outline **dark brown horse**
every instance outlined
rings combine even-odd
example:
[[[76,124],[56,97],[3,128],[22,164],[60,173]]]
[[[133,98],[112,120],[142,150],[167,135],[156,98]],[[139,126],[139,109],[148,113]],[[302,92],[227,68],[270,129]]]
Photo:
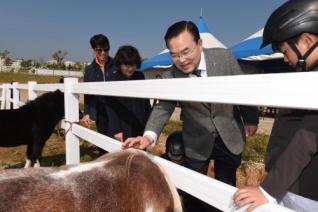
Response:
[[[91,211],[128,212],[151,211],[155,212],[160,211],[182,211],[179,197],[175,188],[161,169],[143,154],[135,150],[127,150],[105,155],[94,161],[77,165],[73,165],[63,166],[56,168],[19,169],[5,170],[0,171],[0,211],[78,211]]]

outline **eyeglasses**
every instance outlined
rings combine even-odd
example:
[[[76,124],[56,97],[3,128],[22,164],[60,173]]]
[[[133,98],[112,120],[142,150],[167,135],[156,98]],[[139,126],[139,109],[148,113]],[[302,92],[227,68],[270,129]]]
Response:
[[[107,53],[109,50],[110,49],[104,48],[95,48],[94,50],[99,54],[103,52]]]
[[[177,60],[183,58],[190,58],[188,57],[192,56],[193,53],[197,46],[196,44],[192,49],[187,48],[187,49],[184,50],[179,53],[171,53],[170,51],[171,56],[173,60]]]

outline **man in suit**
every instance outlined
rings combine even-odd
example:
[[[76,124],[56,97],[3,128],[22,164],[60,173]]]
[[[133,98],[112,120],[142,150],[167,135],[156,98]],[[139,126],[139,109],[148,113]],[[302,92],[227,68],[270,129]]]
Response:
[[[258,111],[256,107],[245,107],[221,104],[189,102],[179,102],[181,109],[181,118],[183,122],[182,138],[184,143],[186,160],[186,166],[191,169],[206,175],[210,159],[215,159],[215,178],[231,185],[235,185],[236,181],[236,170],[241,161],[241,153],[243,149],[246,135],[252,135],[257,131],[258,117]],[[236,60],[228,50],[219,48],[207,49],[203,48],[198,29],[194,23],[190,21],[180,21],[169,27],[166,33],[165,38],[166,45],[170,52],[174,64],[168,71],[163,74],[162,78],[176,78],[201,77],[232,75],[243,74]],[[169,119],[175,108],[177,102],[160,100],[154,107],[146,125],[145,131],[143,136],[127,139],[123,144],[123,148],[133,147],[144,149],[153,143],[161,132],[165,124]]]

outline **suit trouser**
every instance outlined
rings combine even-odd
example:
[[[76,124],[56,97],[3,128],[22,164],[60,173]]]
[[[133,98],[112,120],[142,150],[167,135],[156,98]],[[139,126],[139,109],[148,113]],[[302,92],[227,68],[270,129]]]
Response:
[[[206,175],[208,170],[210,160],[214,160],[214,170],[216,179],[233,186],[237,185],[236,184],[236,171],[241,162],[241,155],[236,155],[230,152],[225,145],[222,140],[219,136],[216,136],[215,143],[210,157],[208,160],[202,161],[186,157],[186,167],[193,170]],[[203,211],[220,211],[215,208],[196,198],[184,192],[179,192],[183,198],[184,202],[184,211],[189,212],[196,211],[194,212]]]
[[[236,171],[239,166],[241,162],[241,154],[236,155],[229,151],[223,142],[219,135],[215,139],[215,143],[211,155],[208,160],[203,161],[190,158],[186,157],[186,167],[193,170],[206,175],[208,170],[210,160],[214,160],[214,165],[215,179],[219,180],[230,185],[235,186],[236,184]]]

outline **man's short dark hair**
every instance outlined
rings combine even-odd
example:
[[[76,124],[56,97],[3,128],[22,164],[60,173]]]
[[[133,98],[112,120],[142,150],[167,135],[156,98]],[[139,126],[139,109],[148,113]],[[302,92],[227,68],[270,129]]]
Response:
[[[97,48],[103,48],[109,50],[110,48],[109,40],[108,39],[105,35],[101,34],[96,34],[98,35],[94,35],[90,40],[91,47],[94,49]]]
[[[136,65],[138,69],[139,68],[140,68],[141,63],[141,59],[140,55],[138,51],[135,47],[128,45],[124,45],[126,46],[121,46],[118,50],[114,58],[115,65],[119,68],[121,67],[119,66],[124,64],[127,65]]]
[[[193,36],[194,40],[196,43],[198,42],[200,38],[200,34],[198,29],[196,25],[191,21],[181,21],[176,23],[175,23],[169,27],[164,37],[167,48],[168,46],[168,41],[172,38],[176,37],[182,33],[182,32],[187,31]]]

